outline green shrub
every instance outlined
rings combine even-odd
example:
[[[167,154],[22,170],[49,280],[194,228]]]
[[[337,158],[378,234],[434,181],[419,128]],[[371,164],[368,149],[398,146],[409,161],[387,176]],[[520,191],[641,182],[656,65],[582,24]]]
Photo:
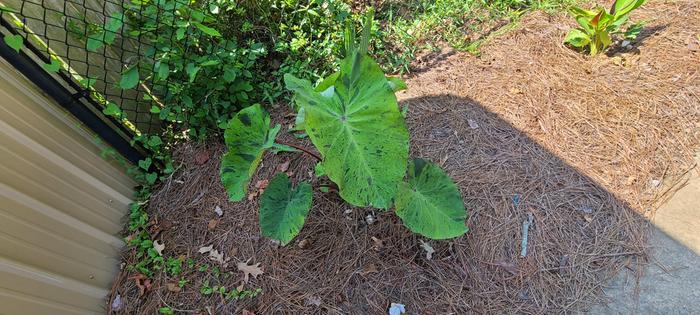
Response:
[[[177,124],[181,130],[189,130],[189,136],[195,139],[203,139],[212,133],[216,134],[237,111],[253,103],[260,91],[256,89],[255,69],[257,60],[266,54],[265,47],[259,42],[226,37],[216,28],[218,8],[183,4],[181,0],[140,2],[133,1],[126,5],[124,14],[127,19],[124,34],[140,40],[146,48],[140,61],[122,73],[121,87],[125,89],[136,88],[139,82],[145,82],[155,103],[150,111],[165,121]]]

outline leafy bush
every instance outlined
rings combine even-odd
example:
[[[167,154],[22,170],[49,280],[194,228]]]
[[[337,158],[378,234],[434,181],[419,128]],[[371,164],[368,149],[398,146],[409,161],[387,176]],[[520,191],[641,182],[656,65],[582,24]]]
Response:
[[[620,30],[622,25],[628,21],[630,12],[643,4],[647,0],[616,0],[608,13],[603,7],[597,7],[592,10],[586,10],[578,7],[574,7],[570,10],[580,27],[569,31],[565,39],[565,43],[577,48],[581,49],[588,47],[590,55],[595,55],[600,52],[604,52],[612,43],[611,35],[622,33]],[[634,32],[639,33],[639,28],[638,24],[634,24],[627,33],[626,37],[631,36]]]
[[[398,79],[387,79],[379,66],[367,53],[373,16],[367,14],[360,43],[356,42],[353,28],[347,23],[345,35],[345,58],[340,61],[340,70],[329,76],[314,88],[310,82],[288,74],[284,77],[287,88],[294,92],[304,129],[321,155],[319,168],[338,186],[340,197],[354,206],[371,206],[382,209],[390,208],[395,199],[396,212],[410,230],[436,240],[460,236],[467,231],[465,224],[466,212],[458,189],[445,173],[433,164],[418,158],[408,165],[409,137],[407,128],[394,94],[396,90],[405,88],[405,84]],[[269,115],[257,105],[241,110],[229,123],[226,133],[226,141],[229,150],[222,159],[221,170],[222,181],[233,201],[243,200],[250,180],[265,150],[280,145],[273,142],[280,126],[270,127]],[[300,231],[312,203],[310,184],[302,182],[293,190],[286,175],[281,174],[274,177],[261,197],[260,225],[263,235],[277,239],[286,245]],[[401,183],[408,170],[407,182]]]
[[[258,59],[266,53],[262,44],[252,41],[242,42],[234,38],[223,36],[215,26],[220,8],[213,6],[201,7],[178,0],[164,1],[133,1],[126,4],[124,14],[128,22],[124,34],[146,43],[147,47],[141,60],[124,71],[120,85],[124,89],[134,88],[142,81],[150,80],[150,96],[155,102],[150,112],[158,115],[162,120],[178,124],[182,130],[188,130],[191,138],[202,139],[224,127],[226,122],[240,109],[253,104],[254,95],[260,92],[255,90],[254,68]]]

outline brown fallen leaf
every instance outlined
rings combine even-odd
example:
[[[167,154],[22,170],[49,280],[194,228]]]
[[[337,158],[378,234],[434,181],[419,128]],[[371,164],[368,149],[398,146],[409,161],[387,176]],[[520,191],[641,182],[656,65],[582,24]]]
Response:
[[[146,292],[150,290],[152,286],[151,280],[146,276],[140,273],[130,278],[131,279],[135,280],[136,284],[136,285],[139,289],[139,296],[141,296]]]
[[[237,291],[242,292],[244,289],[245,282],[241,282],[239,286],[237,287]]]
[[[179,293],[181,290],[177,283],[167,283],[166,286],[168,291],[175,293]]]
[[[218,225],[220,221],[221,220],[215,219],[211,219],[208,224],[208,230],[214,230]]]
[[[195,161],[198,165],[202,165],[207,162],[210,158],[210,154],[209,150],[202,150],[198,152],[197,152],[195,156]]]
[[[252,275],[255,279],[259,275],[263,274],[263,270],[259,267],[260,263],[258,263],[254,265],[250,265],[249,266],[247,262],[241,262],[237,263],[237,270],[244,272],[244,282],[248,284],[249,278]]]
[[[372,264],[365,265],[362,270],[361,275],[365,276],[371,273],[377,273],[378,271],[377,267],[375,264],[371,263]]]
[[[160,229],[164,231],[167,230],[171,229],[173,226],[173,222],[172,222],[168,220],[160,220],[159,223]]]
[[[307,249],[310,245],[310,241],[307,239],[303,239],[298,243],[298,247],[301,249]]]
[[[279,173],[286,172],[289,168],[290,164],[290,160],[288,160],[278,165],[276,169],[276,172],[281,172]]]
[[[494,264],[502,268],[513,275],[517,275],[519,273],[519,269],[518,268],[515,264],[507,262],[501,261],[497,262]]]
[[[424,250],[426,253],[426,258],[427,260],[431,260],[432,258],[432,256],[435,252],[434,248],[428,243],[423,241],[424,240],[420,240],[421,244],[422,242],[421,246]]]
[[[243,309],[242,314],[243,315],[254,315],[256,314],[252,312],[245,309]]]
[[[252,201],[253,200],[259,195],[259,191],[255,190],[257,191],[251,191],[253,192],[249,193],[248,198],[247,196],[248,201]]]
[[[209,258],[223,265],[224,264],[226,263],[226,260],[224,260],[224,254],[215,249],[212,249],[209,253]]]
[[[198,251],[200,254],[204,254],[208,253],[213,249],[213,245],[209,245],[211,246],[204,246],[200,247]]]
[[[162,251],[164,250],[165,246],[162,242],[161,244],[158,240],[154,241],[153,242],[153,247],[156,251],[158,254],[162,256]]]
[[[269,180],[265,180],[267,179],[263,180],[258,180],[255,185],[255,188],[260,189],[264,189],[268,186],[269,182]]]
[[[383,246],[383,241],[373,236],[371,238],[374,243],[373,247],[372,247],[375,251],[379,251]]]

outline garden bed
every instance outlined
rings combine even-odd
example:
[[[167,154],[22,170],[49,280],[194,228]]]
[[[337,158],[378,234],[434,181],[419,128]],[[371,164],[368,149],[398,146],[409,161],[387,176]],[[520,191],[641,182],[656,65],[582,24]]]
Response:
[[[694,1],[650,2],[632,15],[635,20],[650,19],[636,44],[592,59],[563,46],[562,39],[573,22],[566,16],[550,16],[537,12],[526,15],[514,30],[484,45],[482,56],[445,52],[446,58],[430,65],[414,65],[425,70],[407,81],[409,90],[398,94],[402,106],[409,106],[407,120],[411,136],[411,156],[426,157],[442,166],[460,187],[469,215],[469,232],[461,238],[442,241],[427,240],[407,230],[393,212],[351,207],[333,193],[314,193],[314,205],[299,236],[284,248],[259,235],[257,185],[279,171],[291,172],[291,179],[317,181],[313,176],[314,159],[294,153],[266,154],[252,182],[249,199],[231,204],[219,180],[219,158],[225,150],[222,144],[180,144],[174,155],[179,170],[155,190],[148,204],[152,236],[166,246],[162,253],[194,262],[193,268],[184,263],[182,274],[174,278],[158,272],[147,285],[126,269],[117,277],[110,303],[118,293],[122,301],[122,313],[153,313],[160,307],[197,314],[240,314],[245,310],[259,314],[286,313],[385,314],[391,302],[405,304],[409,314],[521,313],[559,313],[586,309],[589,304],[601,301],[604,282],[622,268],[640,272],[637,264],[645,262],[646,221],[659,203],[693,165],[692,152],[699,146],[700,124],[700,4]],[[228,300],[217,294],[202,294],[203,284],[262,291],[258,297]],[[237,263],[259,264],[264,273],[245,283]],[[274,120],[288,127],[294,120],[286,105],[270,110]],[[532,216],[526,256],[521,258],[522,224]],[[226,267],[198,251],[208,245],[223,254]],[[126,264],[135,262],[132,251],[124,252]],[[291,142],[300,141],[281,131],[280,139]],[[436,250],[428,259],[423,241]],[[181,288],[176,285],[182,278],[188,281]],[[288,161],[288,170],[278,169]],[[149,286],[142,295],[139,286]]]

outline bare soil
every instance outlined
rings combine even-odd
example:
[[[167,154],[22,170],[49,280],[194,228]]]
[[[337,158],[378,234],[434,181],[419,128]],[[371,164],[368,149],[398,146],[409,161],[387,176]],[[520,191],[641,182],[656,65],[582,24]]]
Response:
[[[430,241],[409,232],[393,213],[347,206],[335,193],[314,193],[314,205],[301,233],[294,242],[283,248],[260,236],[257,217],[258,198],[231,204],[218,178],[219,158],[225,149],[218,142],[199,147],[189,142],[178,147],[175,156],[182,168],[156,191],[149,203],[150,216],[164,229],[157,237],[165,244],[165,256],[193,258],[197,264],[215,264],[197,250],[210,244],[231,260],[224,270],[233,272],[228,278],[187,268],[182,276],[190,282],[178,293],[168,291],[167,284],[179,281],[162,273],[155,275],[152,288],[141,297],[130,272],[124,270],[116,280],[112,298],[120,293],[127,314],[153,314],[158,307],[168,306],[180,312],[207,314],[240,314],[245,310],[260,314],[385,314],[391,302],[405,304],[409,314],[523,313],[531,314],[580,312],[601,301],[602,286],[621,268],[636,270],[646,259],[647,220],[661,200],[676,188],[676,181],[694,165],[692,154],[700,140],[700,2],[688,1],[651,1],[632,15],[632,20],[649,20],[639,39],[630,48],[616,48],[609,54],[589,58],[562,45],[565,32],[575,24],[570,18],[535,12],[525,15],[516,29],[485,44],[479,57],[450,51],[416,67],[426,69],[408,80],[409,91],[398,94],[402,106],[409,106],[408,123],[411,135],[411,155],[438,162],[459,185],[468,211],[470,232],[456,240]],[[259,297],[230,302],[217,295],[204,296],[199,292],[202,282],[234,288],[240,285],[244,274],[236,270],[236,262],[260,263],[265,273],[245,285],[245,289],[264,289]],[[294,180],[309,180],[319,184],[312,174],[315,161],[301,154],[267,154],[251,184],[251,192],[258,181],[271,178],[279,164],[289,161]],[[530,230],[526,257],[520,258],[522,222],[531,214],[534,219]],[[272,109],[273,119],[288,126],[293,121],[287,108]],[[208,226],[218,205],[224,214],[212,230]],[[437,250],[429,261],[421,246],[423,240]],[[311,147],[310,143],[282,134],[284,140]],[[136,261],[129,250],[124,255],[126,264]],[[368,214],[376,219],[367,223]]]

